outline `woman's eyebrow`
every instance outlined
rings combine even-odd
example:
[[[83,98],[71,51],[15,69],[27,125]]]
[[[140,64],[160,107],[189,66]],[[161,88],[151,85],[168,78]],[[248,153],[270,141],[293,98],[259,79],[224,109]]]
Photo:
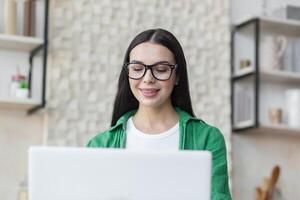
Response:
[[[142,61],[134,60],[128,61],[131,63],[135,63],[144,64]]]
[[[153,63],[153,65],[158,64],[166,64],[164,63],[169,64],[171,64],[167,61],[165,60],[161,60],[163,61],[160,61]],[[134,63],[145,64],[141,61],[135,60],[131,60],[130,63]]]

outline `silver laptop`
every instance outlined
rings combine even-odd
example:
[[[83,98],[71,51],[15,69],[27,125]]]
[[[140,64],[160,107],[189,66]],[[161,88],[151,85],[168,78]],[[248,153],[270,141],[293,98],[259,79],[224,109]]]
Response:
[[[148,151],[136,152],[122,149],[101,149],[54,147],[31,147],[29,150],[29,200],[181,200],[185,199],[192,200],[210,200],[211,174],[211,153],[206,151]]]

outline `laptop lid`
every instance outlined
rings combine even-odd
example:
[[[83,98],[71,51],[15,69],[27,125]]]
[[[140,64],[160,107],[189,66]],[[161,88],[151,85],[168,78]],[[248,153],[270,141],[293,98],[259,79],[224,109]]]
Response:
[[[29,199],[34,200],[136,200],[180,200],[184,199],[195,200],[210,200],[211,172],[211,153],[206,151],[145,151],[137,152],[121,149],[101,149],[54,147],[31,147],[29,151]]]

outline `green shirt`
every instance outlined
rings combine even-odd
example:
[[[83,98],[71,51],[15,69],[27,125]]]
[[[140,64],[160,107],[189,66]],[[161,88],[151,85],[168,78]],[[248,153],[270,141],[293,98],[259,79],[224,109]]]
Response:
[[[175,109],[179,117],[179,130],[180,134],[179,143],[179,150],[207,150],[211,152],[213,157],[212,168],[212,196],[211,200],[231,200],[231,197],[228,185],[228,174],[227,167],[226,148],[224,138],[221,132],[216,128],[205,123],[203,120],[193,117],[186,112],[176,107]],[[106,131],[97,135],[88,142],[87,147],[94,147],[117,148],[126,148],[126,127],[127,121],[130,117],[136,113],[136,110],[125,113],[117,122],[116,125],[112,127]]]

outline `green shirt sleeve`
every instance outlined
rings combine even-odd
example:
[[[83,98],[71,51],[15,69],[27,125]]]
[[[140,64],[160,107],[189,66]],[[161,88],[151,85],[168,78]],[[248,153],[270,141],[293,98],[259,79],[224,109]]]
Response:
[[[212,196],[211,199],[214,200],[231,200],[231,197],[228,184],[228,175],[227,162],[226,147],[223,135],[222,134],[218,129],[214,127],[209,138],[207,145],[207,150],[211,151],[212,155],[212,188],[211,187],[212,193],[211,191]]]
[[[100,133],[96,135],[96,136],[89,140],[87,144],[86,143],[86,147],[93,148],[100,148],[105,147],[106,137],[107,139],[106,134],[108,133],[104,132],[102,133]]]
[[[97,147],[99,146],[96,146],[93,140],[89,140],[87,144],[86,143],[86,147],[91,147],[89,148]]]

